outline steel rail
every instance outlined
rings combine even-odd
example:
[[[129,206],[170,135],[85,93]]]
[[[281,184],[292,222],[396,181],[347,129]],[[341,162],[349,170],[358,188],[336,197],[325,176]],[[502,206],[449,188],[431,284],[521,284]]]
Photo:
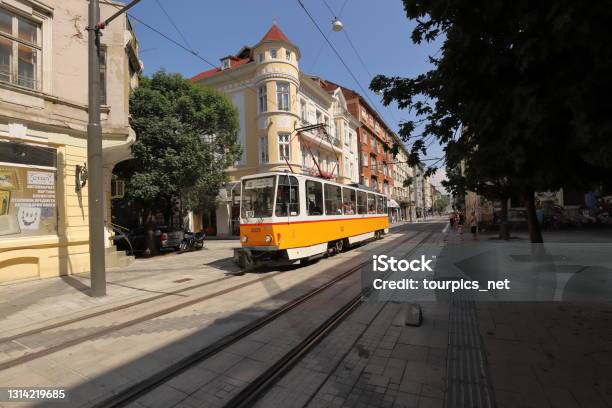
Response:
[[[115,306],[110,308],[87,314],[48,325],[12,335],[0,338],[0,344],[16,340],[33,335],[44,333],[46,331],[58,328],[107,314],[144,304],[167,297],[176,295],[194,289],[206,286],[226,280],[231,279],[233,276],[226,276],[219,278],[197,284],[192,285],[176,290],[149,297],[132,302]]]
[[[166,368],[139,382],[94,405],[93,408],[121,407],[125,406],[197,364],[209,358],[270,323],[279,317],[334,285],[350,276],[372,262],[368,260],[362,262],[314,289],[288,302],[264,316],[253,321],[207,346],[200,349]],[[399,240],[391,246],[392,250],[427,231],[422,229],[415,234]]]
[[[306,355],[325,337],[358,308],[363,302],[363,294],[361,293],[348,302],[323,323],[316,328],[301,342],[282,357],[273,365],[233,397],[224,406],[224,408],[239,408],[252,407],[257,400],[261,397],[263,393],[273,385]],[[407,252],[407,254],[412,254],[426,241],[436,232],[431,230],[423,239]],[[366,295],[370,293],[373,288],[368,288]],[[389,272],[382,276],[389,276]]]

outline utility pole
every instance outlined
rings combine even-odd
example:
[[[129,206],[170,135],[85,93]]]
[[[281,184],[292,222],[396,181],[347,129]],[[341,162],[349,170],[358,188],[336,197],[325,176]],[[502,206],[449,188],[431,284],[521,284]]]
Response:
[[[103,166],[102,156],[103,152],[100,110],[100,73],[99,69],[100,57],[100,43],[101,31],[114,19],[125,12],[141,0],[134,0],[119,10],[105,21],[100,21],[100,13],[99,0],[89,0],[88,53],[88,113],[89,117],[87,129],[88,179],[89,243],[90,259],[91,292],[93,297],[106,296],[105,246],[104,233],[104,208],[105,204],[104,193]]]

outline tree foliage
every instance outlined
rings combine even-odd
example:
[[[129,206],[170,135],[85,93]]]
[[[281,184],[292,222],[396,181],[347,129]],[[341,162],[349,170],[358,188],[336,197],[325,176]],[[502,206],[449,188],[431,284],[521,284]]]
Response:
[[[219,189],[226,180],[226,168],[234,163],[240,153],[240,146],[236,139],[239,126],[237,111],[225,95],[217,91],[194,84],[179,75],[160,71],[149,77],[141,78],[139,87],[135,89],[130,98],[131,125],[138,138],[132,147],[133,163],[127,182],[126,194],[128,198],[138,202],[150,213],[165,208],[178,198],[182,198],[183,208],[194,209],[212,204]]]
[[[433,137],[445,147],[447,163],[451,169],[448,186],[457,191],[476,188],[490,192],[498,185],[500,196],[508,189],[521,191],[530,206],[534,191],[554,190],[566,185],[588,186],[606,180],[612,166],[612,120],[604,107],[612,89],[612,47],[608,35],[612,12],[612,2],[606,1],[584,4],[570,0],[514,1],[492,0],[404,0],[406,15],[417,22],[411,36],[414,43],[443,39],[440,56],[430,58],[433,69],[413,78],[376,76],[370,88],[383,92],[384,103],[397,102],[400,107],[412,110],[418,119],[400,124],[400,134],[404,140],[412,143],[411,159],[416,162],[419,156],[426,153],[426,142]],[[534,228],[535,211],[528,211],[530,230]],[[542,240],[538,230],[531,233],[532,241]],[[456,170],[463,165],[463,173]]]

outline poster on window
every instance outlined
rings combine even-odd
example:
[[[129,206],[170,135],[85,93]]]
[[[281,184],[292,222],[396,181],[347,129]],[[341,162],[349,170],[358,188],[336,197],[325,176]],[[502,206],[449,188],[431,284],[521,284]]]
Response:
[[[21,236],[55,234],[57,230],[56,190],[56,172],[52,170],[41,170],[24,167],[0,166],[0,236]]]

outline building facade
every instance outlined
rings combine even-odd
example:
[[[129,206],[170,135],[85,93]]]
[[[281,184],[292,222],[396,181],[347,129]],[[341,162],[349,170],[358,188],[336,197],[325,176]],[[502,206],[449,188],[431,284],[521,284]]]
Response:
[[[416,219],[415,202],[413,196],[414,188],[414,169],[408,163],[408,153],[402,142],[397,137],[395,142],[399,147],[399,151],[395,158],[395,162],[393,168],[393,174],[394,184],[392,197],[396,200],[400,207],[396,209],[398,216],[398,220],[405,221],[412,221]]]
[[[1,0],[0,5],[0,194],[2,202],[0,210],[0,282],[56,276],[89,270],[89,249],[86,171],[87,162],[88,80],[87,25],[88,3],[80,0]],[[138,45],[127,18],[119,18],[105,29],[102,39],[103,50],[100,69],[101,87],[104,181],[107,194],[107,263],[113,265],[127,260],[113,250],[111,241],[112,229],[110,222],[111,172],[116,163],[129,157],[135,136],[129,125],[129,94],[131,87],[136,85],[141,66],[138,56]],[[101,6],[102,18],[110,16],[116,9],[112,3],[104,2]]]
[[[221,91],[227,94],[239,112],[239,141],[243,149],[242,157],[227,171],[231,183],[220,194],[221,202],[214,215],[214,225],[217,235],[235,235],[238,229],[239,195],[238,181],[242,176],[271,171],[286,171],[298,173],[319,174],[343,183],[349,183],[358,179],[357,160],[357,132],[358,122],[350,113],[343,94],[335,88],[323,87],[324,82],[318,78],[307,75],[300,70],[299,63],[301,56],[298,46],[292,43],[277,25],[273,25],[256,45],[243,47],[236,54],[221,58],[221,67],[205,71],[193,77],[192,81]],[[321,124],[319,129],[299,131],[299,129],[312,124]],[[195,228],[202,227],[196,219]]]

